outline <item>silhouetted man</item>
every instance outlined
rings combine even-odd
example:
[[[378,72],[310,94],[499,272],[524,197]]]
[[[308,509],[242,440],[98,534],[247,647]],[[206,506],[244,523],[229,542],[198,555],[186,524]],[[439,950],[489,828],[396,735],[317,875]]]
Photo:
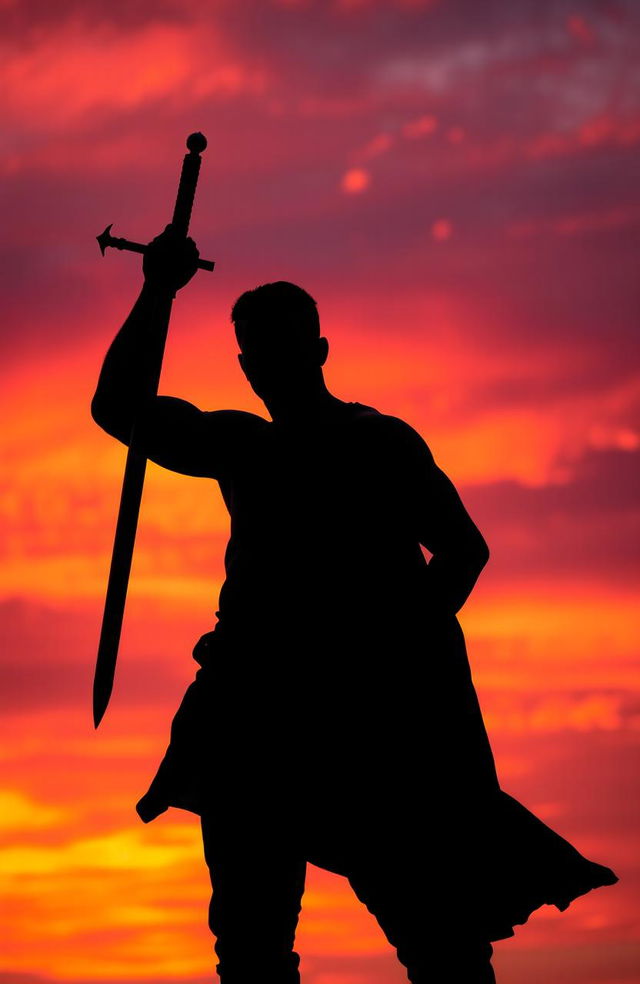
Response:
[[[308,860],[348,877],[357,895],[374,914],[415,984],[436,980],[480,984],[493,981],[490,941],[513,935],[512,925],[544,902],[565,898],[567,878],[591,865],[546,826],[554,845],[538,833],[543,824],[500,791],[456,616],[488,558],[487,545],[421,437],[407,423],[362,404],[339,400],[327,390],[322,371],[328,352],[314,300],[301,288],[286,282],[266,284],[240,296],[232,310],[241,367],[272,419],[232,410],[205,412],[182,400],[160,396],[141,406],[138,389],[147,345],[154,343],[154,298],[164,290],[173,294],[193,276],[198,253],[192,241],[178,242],[169,229],[152,243],[144,258],[145,286],[106,357],[92,406],[95,421],[126,445],[134,422],[137,447],[156,463],[182,474],[217,479],[232,520],[215,628],[198,642],[193,653],[200,667],[173,721],[170,746],[137,812],[147,822],[172,805],[199,813],[213,888],[210,917],[222,984],[297,983],[299,958],[293,947]],[[527,850],[530,870],[514,855],[497,872],[488,866],[492,846],[531,829],[548,854]],[[509,819],[497,823],[496,803],[508,801]],[[559,856],[562,862],[559,878],[549,873]]]

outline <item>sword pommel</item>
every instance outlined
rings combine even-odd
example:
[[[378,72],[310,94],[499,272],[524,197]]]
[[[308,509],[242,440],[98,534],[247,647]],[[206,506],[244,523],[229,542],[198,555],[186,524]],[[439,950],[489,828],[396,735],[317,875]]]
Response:
[[[207,141],[204,135],[200,132],[193,133],[187,138],[186,145],[189,151],[193,154],[200,154],[207,148]]]

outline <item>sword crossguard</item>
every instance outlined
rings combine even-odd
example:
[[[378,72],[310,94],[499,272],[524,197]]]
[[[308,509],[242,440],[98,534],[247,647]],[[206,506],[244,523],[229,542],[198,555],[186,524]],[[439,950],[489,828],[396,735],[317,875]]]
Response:
[[[96,237],[98,243],[103,257],[105,254],[105,250],[109,247],[144,254],[147,248],[146,245],[128,240],[124,238],[111,236],[111,231],[113,223],[110,223],[101,234]],[[215,261],[211,261],[199,259],[197,265],[199,269],[206,270],[210,272],[214,270],[215,265]]]
[[[96,237],[102,254],[104,256],[107,247],[115,243],[115,239],[109,234],[113,224],[109,224],[101,234]]]

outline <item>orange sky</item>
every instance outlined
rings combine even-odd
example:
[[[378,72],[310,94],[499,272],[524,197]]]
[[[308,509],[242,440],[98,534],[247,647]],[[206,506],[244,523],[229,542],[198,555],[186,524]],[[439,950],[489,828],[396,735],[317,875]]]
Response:
[[[240,291],[275,278],[297,281],[314,295],[331,349],[326,376],[332,392],[404,418],[423,435],[491,546],[491,560],[460,618],[503,786],[590,857],[614,868],[621,883],[576,901],[565,914],[545,908],[494,949],[499,984],[629,984],[640,981],[637,752],[640,736],[637,607],[637,560],[640,375],[637,366],[638,147],[640,143],[639,9],[631,0],[511,0],[249,0],[242,4],[165,0],[160,4],[86,0],[59,5],[16,0],[3,5],[2,60],[5,213],[0,452],[5,467],[0,486],[3,770],[0,779],[1,874],[5,939],[0,957],[0,984],[203,984],[213,976],[212,940],[206,926],[208,881],[194,816],[174,810],[146,828],[133,812],[167,744],[170,719],[195,669],[190,648],[213,621],[229,522],[216,485],[149,467],[114,698],[98,733],[92,729],[90,693],[124,454],[90,419],[89,406],[102,356],[140,288],[140,258],[112,252],[101,260],[94,236],[112,221],[115,235],[150,240],[170,218],[185,136],[198,128],[208,135],[191,232],[217,271],[199,275],[176,300],[160,389],[209,409],[232,407],[266,413],[240,374],[228,315]],[[398,984],[406,978],[376,924],[339,877],[311,868],[297,942],[305,984]]]

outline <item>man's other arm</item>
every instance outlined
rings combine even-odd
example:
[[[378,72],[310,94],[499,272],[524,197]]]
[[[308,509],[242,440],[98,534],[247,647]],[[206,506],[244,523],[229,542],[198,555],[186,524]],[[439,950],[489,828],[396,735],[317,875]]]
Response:
[[[465,508],[456,489],[450,479],[434,462],[431,469],[428,515],[423,523],[420,541],[433,555],[428,565],[436,596],[449,611],[457,613],[466,602],[490,556],[487,543]]]
[[[410,460],[409,478],[413,514],[420,543],[432,554],[429,570],[435,604],[446,611],[455,614],[461,609],[471,593],[490,555],[487,543],[467,511],[454,485],[442,469],[438,467],[428,446],[416,431],[404,424],[405,429],[403,437]]]

